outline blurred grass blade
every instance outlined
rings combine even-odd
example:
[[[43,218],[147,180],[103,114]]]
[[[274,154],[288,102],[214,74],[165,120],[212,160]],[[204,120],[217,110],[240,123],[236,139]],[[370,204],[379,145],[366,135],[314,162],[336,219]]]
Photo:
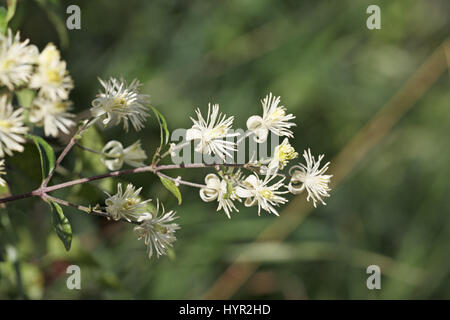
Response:
[[[60,45],[63,49],[68,47],[69,42],[69,38],[67,28],[65,22],[65,20],[61,17],[59,13],[61,8],[59,1],[35,0],[38,4],[46,13],[50,21],[54,26],[57,33],[60,41]]]

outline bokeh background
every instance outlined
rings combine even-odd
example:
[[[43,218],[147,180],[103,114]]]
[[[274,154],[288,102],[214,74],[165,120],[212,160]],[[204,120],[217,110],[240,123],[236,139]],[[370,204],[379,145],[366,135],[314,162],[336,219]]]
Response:
[[[19,254],[18,263],[0,262],[0,298],[61,299],[187,299],[201,298],[288,299],[450,299],[450,243],[449,158],[450,98],[448,64],[450,53],[448,41],[450,2],[446,0],[368,1],[231,0],[227,1],[136,1],[87,0],[83,1],[21,0],[11,26],[42,49],[48,41],[59,45],[75,83],[71,96],[77,113],[85,115],[99,87],[97,77],[122,76],[127,79],[139,78],[155,106],[166,116],[170,129],[190,127],[194,107],[206,108],[208,102],[219,103],[224,112],[235,115],[235,127],[244,127],[247,117],[261,112],[260,100],[270,91],[282,97],[282,102],[297,118],[294,145],[300,152],[309,146],[315,154],[325,153],[327,160],[336,159],[330,172],[338,177],[326,205],[313,210],[306,203],[304,194],[299,196],[277,217],[267,214],[258,217],[254,208],[242,208],[229,221],[224,214],[215,212],[215,204],[201,202],[197,190],[182,187],[183,203],[179,207],[174,199],[150,173],[105,180],[56,192],[56,196],[85,205],[105,201],[103,190],[113,191],[118,180],[142,186],[144,195],[153,198],[158,195],[168,208],[177,210],[182,228],[177,234],[178,241],[168,257],[148,259],[143,241],[137,241],[131,225],[110,222],[65,208],[74,232],[73,248],[67,253],[52,229],[50,213],[45,203],[32,199],[15,202],[0,210],[0,244],[14,244]],[[39,185],[39,165],[35,149],[31,145],[8,161],[12,193],[29,191]],[[105,141],[116,138],[127,145],[140,138],[149,155],[159,143],[159,131],[153,116],[144,131],[124,133],[120,128],[89,132],[83,139],[84,145],[100,148]],[[97,157],[75,149],[63,164],[65,169],[52,182],[107,172]],[[67,290],[65,268],[71,264],[80,265],[82,274],[82,290]],[[75,3],[81,7],[81,30],[68,31],[65,27],[66,7]],[[382,274],[382,290],[367,290],[366,266],[379,264]],[[366,9],[372,3],[381,7],[382,30],[368,30]],[[208,171],[183,171],[184,178],[200,182]],[[388,111],[371,127],[363,127],[383,109]],[[58,152],[64,145],[64,139],[49,141]],[[403,86],[419,71],[413,86]],[[432,63],[421,69],[420,65],[431,59]],[[391,100],[400,91],[401,98]],[[436,81],[425,81],[435,75]]]

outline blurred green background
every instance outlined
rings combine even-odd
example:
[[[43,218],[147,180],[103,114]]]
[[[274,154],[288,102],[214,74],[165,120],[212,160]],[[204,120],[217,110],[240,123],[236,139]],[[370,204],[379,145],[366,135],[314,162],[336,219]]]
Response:
[[[130,181],[144,188],[143,195],[154,198],[157,194],[168,208],[178,210],[181,229],[170,257],[147,259],[145,244],[137,240],[131,225],[110,222],[65,208],[74,230],[72,249],[68,254],[54,233],[46,204],[34,199],[13,202],[0,211],[0,244],[12,244],[18,249],[19,263],[0,262],[0,298],[63,299],[200,299],[241,251],[245,257],[262,265],[231,297],[247,299],[370,299],[450,298],[450,254],[449,147],[450,109],[449,77],[447,70],[384,139],[380,141],[331,193],[326,206],[318,207],[290,234],[280,247],[254,245],[254,239],[264,228],[280,218],[267,214],[258,217],[254,208],[243,208],[229,220],[224,214],[215,212],[216,204],[201,202],[197,190],[182,187],[184,203],[180,206],[152,175],[123,176],[119,181]],[[11,26],[42,49],[48,41],[59,45],[75,83],[71,96],[78,114],[86,112],[99,88],[97,77],[122,76],[127,80],[140,79],[153,104],[166,116],[170,129],[190,127],[194,108],[206,108],[208,102],[219,103],[223,112],[235,116],[235,127],[244,127],[247,117],[261,112],[260,100],[270,91],[282,97],[282,102],[297,118],[294,144],[298,152],[310,146],[314,154],[325,153],[327,161],[333,158],[360,129],[399,89],[438,46],[449,36],[449,0],[363,1],[234,0],[224,1],[126,0],[45,1],[21,0]],[[32,190],[39,185],[38,157],[30,144],[25,152],[9,159],[8,175],[13,194]],[[159,127],[153,116],[143,131],[124,134],[121,128],[112,128],[99,133],[91,132],[82,140],[85,145],[100,148],[105,141],[116,138],[127,145],[139,138],[150,155],[159,142]],[[64,163],[65,171],[54,179],[55,184],[75,177],[107,172],[98,158],[75,149]],[[86,205],[105,201],[103,190],[113,191],[118,180],[110,179],[57,192],[55,196]],[[65,27],[66,7],[74,2],[81,7],[81,30],[68,31]],[[71,264],[80,265],[82,275],[81,290],[67,290],[65,268]],[[368,290],[366,268],[370,263],[382,266],[382,290]],[[381,7],[382,30],[368,30],[366,9],[372,3]],[[202,183],[206,171],[182,171],[186,179]],[[55,150],[60,151],[65,141],[49,139]]]

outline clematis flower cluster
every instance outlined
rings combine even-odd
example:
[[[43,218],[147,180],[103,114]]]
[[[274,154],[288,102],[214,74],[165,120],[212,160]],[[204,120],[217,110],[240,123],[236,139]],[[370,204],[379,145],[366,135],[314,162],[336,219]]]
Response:
[[[74,115],[70,113],[71,103],[68,99],[70,91],[73,87],[73,82],[67,70],[65,61],[61,60],[60,52],[51,42],[40,52],[36,46],[31,44],[29,40],[21,40],[20,33],[14,33],[9,28],[5,34],[0,33],[0,87],[4,87],[0,94],[0,159],[7,155],[12,156],[14,152],[23,152],[27,134],[31,132],[32,128],[42,128],[45,136],[57,137],[60,133],[69,134],[70,128],[74,126]],[[4,158],[1,160],[4,166]],[[18,106],[14,101],[18,101]]]
[[[238,205],[240,203],[247,207],[255,207],[258,215],[265,212],[278,216],[280,207],[288,202],[288,193],[297,194],[307,191],[307,201],[312,200],[314,207],[319,202],[325,204],[324,198],[329,197],[329,186],[331,175],[326,174],[329,164],[319,167],[324,155],[314,158],[309,149],[303,155],[306,164],[301,163],[285,170],[294,159],[298,158],[298,153],[288,140],[294,137],[292,129],[296,124],[292,122],[296,117],[287,113],[287,108],[280,105],[281,99],[269,93],[262,101],[262,116],[254,115],[247,120],[247,132],[243,135],[232,130],[234,118],[221,112],[218,104],[209,104],[205,116],[199,108],[195,110],[196,118],[191,118],[193,125],[186,132],[186,143],[194,143],[195,151],[205,155],[216,156],[224,162],[210,166],[217,172],[206,174],[203,185],[182,181],[181,176],[171,179],[176,187],[182,183],[201,187],[198,192],[202,201],[217,203],[217,211],[223,211],[229,219],[233,212],[239,212]],[[115,220],[125,220],[140,224],[134,229],[148,247],[149,256],[165,254],[175,240],[174,232],[180,227],[172,221],[176,218],[173,211],[159,215],[159,201],[156,211],[150,212],[148,204],[149,200],[142,201],[140,197],[141,188],[137,189],[129,183],[124,191],[119,183],[116,195],[110,195],[106,202],[106,212]],[[148,115],[145,106],[148,102],[147,97],[139,92],[140,86],[136,79],[129,85],[123,80],[112,78],[108,81],[99,80],[105,91],[100,92],[92,103],[91,113],[94,118],[101,120],[104,126],[123,124],[123,128],[127,131],[130,123],[137,131],[142,128]],[[120,141],[112,140],[107,143],[101,151],[103,164],[110,170],[120,170],[124,164],[142,168],[147,157],[139,141],[125,148]],[[257,159],[253,158],[247,163],[233,166],[227,163],[227,159],[232,159],[238,142],[248,137],[252,139],[258,144],[267,143],[269,132],[283,138],[282,142],[274,148],[273,154],[268,158]],[[171,144],[168,153],[172,154],[181,146]],[[250,170],[248,176],[243,173]]]
[[[156,209],[150,205],[151,199],[143,200],[140,197],[142,188],[136,189],[132,184],[128,184],[124,191],[120,182],[117,187],[117,193],[113,195],[106,193],[109,197],[105,200],[106,208],[106,212],[115,220],[119,220],[123,219],[130,222],[134,222],[138,224],[134,229],[138,235],[138,239],[143,239],[148,248],[148,254],[150,258],[155,251],[157,256],[165,255],[176,239],[175,232],[180,228],[178,224],[171,222],[177,219],[175,210],[165,213],[164,206],[157,201]],[[160,215],[160,206],[163,212]]]
[[[25,89],[32,90],[33,98],[29,105],[17,108],[18,110],[25,109],[30,113],[29,120],[33,125],[44,128],[44,134],[47,136],[57,137],[60,132],[68,134],[70,128],[76,123],[71,119],[75,116],[69,112],[71,105],[70,101],[68,100],[70,91],[73,87],[73,82],[66,67],[66,62],[61,59],[59,50],[50,42],[40,53],[36,46],[29,44],[29,40],[21,41],[19,31],[14,36],[9,28],[6,35],[0,34],[0,85],[6,86],[10,92],[19,93]]]
[[[199,107],[195,111],[195,117],[191,117],[192,125],[186,132],[185,141],[181,145],[169,144],[166,138],[168,129],[162,114],[149,104],[149,96],[143,93],[141,83],[136,79],[128,83],[122,78],[111,77],[107,80],[99,79],[101,89],[92,101],[89,119],[84,119],[39,189],[21,196],[40,194],[43,200],[77,208],[86,212],[95,213],[115,221],[126,221],[136,225],[134,229],[139,239],[143,239],[148,251],[148,257],[166,255],[176,240],[175,233],[181,227],[174,221],[178,218],[173,210],[166,212],[162,203],[144,197],[144,188],[118,182],[115,193],[106,193],[104,206],[87,207],[56,198],[46,193],[74,185],[70,183],[61,183],[48,189],[47,184],[67,153],[76,145],[86,151],[96,154],[97,158],[110,172],[77,180],[76,184],[138,172],[157,175],[164,187],[174,194],[181,204],[181,193],[178,187],[184,185],[198,188],[201,201],[215,204],[217,211],[223,211],[228,218],[239,211],[239,205],[253,208],[259,216],[263,212],[279,216],[281,207],[289,201],[289,193],[296,195],[305,192],[307,201],[311,201],[315,207],[329,196],[332,175],[327,174],[330,163],[321,165],[324,155],[314,157],[309,148],[302,153],[304,161],[289,167],[300,155],[291,143],[294,136],[295,118],[281,102],[281,98],[270,93],[261,100],[262,113],[250,116],[246,121],[247,132],[233,130],[234,117],[222,112],[218,104],[209,103],[206,114]],[[63,134],[68,134],[75,125],[70,93],[74,86],[66,64],[56,46],[49,42],[41,51],[28,40],[22,40],[18,31],[15,35],[9,28],[5,34],[0,34],[0,187],[7,186],[5,157],[24,150],[24,144],[31,134],[55,138]],[[104,129],[120,125],[128,133],[130,126],[136,131],[144,129],[151,108],[160,124],[161,141],[152,158],[152,163],[145,165],[148,158],[140,139],[128,146],[117,140],[108,141],[99,151],[87,148],[79,142],[81,136],[92,124],[99,124]],[[172,177],[160,171],[172,169],[180,169],[189,166],[159,165],[166,155],[174,155],[177,149],[192,144],[196,152],[216,159],[218,163],[201,163],[190,167],[215,170],[205,175],[203,184],[183,180],[182,176]],[[247,163],[234,163],[235,152],[239,152],[238,145],[247,138],[261,151],[269,141],[269,134],[283,140],[274,147],[271,155],[257,158],[256,153],[247,155]],[[134,168],[120,171],[126,165]],[[12,196],[8,202],[22,197]],[[44,144],[46,153],[50,147]]]
[[[75,124],[73,119],[75,115],[70,112],[72,104],[68,97],[73,87],[73,81],[67,69],[67,65],[56,46],[50,43],[41,51],[28,40],[22,41],[18,31],[15,35],[9,28],[6,34],[0,34],[0,86],[5,88],[0,95],[0,186],[5,186],[7,182],[4,178],[6,165],[4,155],[12,156],[14,152],[23,152],[27,135],[37,128],[42,128],[44,136],[57,137],[62,133],[66,135]],[[149,247],[149,256],[154,251],[159,255],[163,254],[175,239],[173,234],[179,227],[175,224],[166,224],[174,219],[174,211],[158,216],[159,204],[156,212],[149,209],[150,199],[141,201],[140,194],[143,188],[136,188],[130,183],[124,188],[118,183],[116,194],[111,195],[107,193],[108,197],[105,201],[104,213],[114,220],[122,220],[139,224],[136,231]],[[86,121],[87,127],[100,120],[105,127],[122,123],[127,132],[130,122],[136,131],[142,129],[148,114],[148,96],[140,93],[141,84],[135,79],[129,85],[122,79],[111,78],[107,81],[99,79],[103,89],[92,102],[92,119]],[[139,140],[127,147],[117,140],[111,140],[98,153],[102,155],[101,162],[110,170],[120,170],[124,164],[134,167],[143,167],[147,156]],[[19,106],[13,105],[13,101],[18,101]]]
[[[142,200],[140,196],[143,187],[137,189],[132,184],[128,184],[124,190],[119,182],[116,194],[111,195],[106,192],[108,197],[105,201],[105,212],[114,220],[125,220],[138,225],[134,229],[139,239],[143,239],[148,249],[149,258],[156,252],[157,257],[165,255],[176,239],[175,233],[179,228],[178,224],[171,222],[176,219],[174,211],[165,212],[162,204],[162,214],[159,214],[161,204],[157,201],[156,210],[150,203],[152,199]],[[92,102],[92,106],[90,110],[93,119],[90,124],[96,123],[99,119],[105,128],[122,124],[124,130],[128,132],[130,122],[136,132],[144,128],[148,113],[149,96],[140,93],[141,85],[139,81],[135,79],[129,84],[124,80],[111,77],[108,81],[98,79],[103,88]],[[101,154],[101,161],[110,171],[120,170],[124,164],[137,168],[145,166],[144,162],[148,158],[142,147],[140,140],[125,148],[121,142],[116,140],[111,140],[97,153]]]
[[[200,189],[200,198],[206,202],[218,201],[217,211],[223,210],[229,219],[231,217],[230,213],[234,211],[238,212],[235,202],[243,202],[246,207],[256,206],[258,215],[263,211],[279,216],[278,208],[288,202],[287,193],[299,194],[306,190],[307,194],[307,201],[312,200],[315,207],[318,201],[324,204],[323,198],[328,197],[330,189],[329,184],[331,176],[324,173],[328,170],[329,162],[320,169],[321,156],[316,160],[311,154],[309,149],[304,155],[306,163],[293,166],[286,175],[283,171],[290,161],[297,158],[298,154],[290,143],[288,138],[293,138],[292,128],[297,125],[291,121],[296,117],[287,113],[286,107],[280,105],[281,99],[269,93],[261,102],[263,111],[262,116],[254,115],[248,118],[247,123],[248,132],[243,136],[237,137],[238,141],[250,136],[259,144],[265,143],[268,139],[269,132],[285,139],[275,148],[272,157],[263,159],[253,159],[241,167],[248,169],[253,172],[246,177],[239,170],[239,174],[226,174],[219,169],[217,174],[208,174],[205,178],[205,186]],[[231,152],[236,150],[237,142],[229,140],[239,135],[232,133],[233,117],[227,117],[219,112],[219,105],[208,106],[208,112],[205,119],[198,108],[196,111],[198,119],[192,119],[194,125],[187,132],[187,141],[196,141],[195,150],[204,154],[216,155],[221,159],[232,158]]]

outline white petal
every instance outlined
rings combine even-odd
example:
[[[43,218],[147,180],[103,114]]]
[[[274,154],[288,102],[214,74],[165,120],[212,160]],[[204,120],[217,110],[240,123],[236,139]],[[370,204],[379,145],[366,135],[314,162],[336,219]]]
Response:
[[[202,134],[200,130],[196,129],[188,129],[186,132],[186,141],[197,140],[195,139],[200,139],[202,138]]]
[[[256,186],[258,182],[258,178],[253,174],[249,176],[245,179],[245,182],[249,183],[252,187]]]
[[[246,207],[250,207],[256,205],[257,203],[257,202],[256,198],[247,198],[244,204],[245,204]]]
[[[213,173],[209,173],[205,178],[205,182],[208,187],[214,188],[216,186],[220,186],[220,181],[219,177],[215,174]]]
[[[235,193],[238,197],[243,198],[253,197],[253,193],[249,190],[245,188],[241,187],[236,187]]]
[[[254,130],[255,136],[254,140],[258,143],[262,143],[266,141],[268,136],[269,130],[266,128],[258,128]]]
[[[305,187],[305,185],[303,184],[300,186],[295,186],[291,183],[289,183],[288,188],[289,192],[291,192],[291,193],[296,195],[302,193],[304,191]]]
[[[254,116],[249,117],[246,123],[248,129],[250,130],[254,130],[262,126],[263,120],[260,116],[254,115]]]
[[[123,164],[123,162],[122,158],[116,158],[118,159],[113,159],[109,160],[101,159],[102,161],[109,170],[113,171],[120,170]]]
[[[279,161],[276,156],[274,159],[273,157],[267,167],[269,172],[272,174],[276,172],[279,166]],[[276,151],[275,152],[276,154]]]
[[[214,190],[207,188],[201,188],[199,192],[201,199],[205,202],[210,202],[216,200],[219,194],[220,193],[216,190]]]
[[[123,146],[120,142],[115,140],[111,140],[106,144],[102,150],[104,153],[108,150],[111,149],[108,153],[116,153],[120,154],[123,153]]]

